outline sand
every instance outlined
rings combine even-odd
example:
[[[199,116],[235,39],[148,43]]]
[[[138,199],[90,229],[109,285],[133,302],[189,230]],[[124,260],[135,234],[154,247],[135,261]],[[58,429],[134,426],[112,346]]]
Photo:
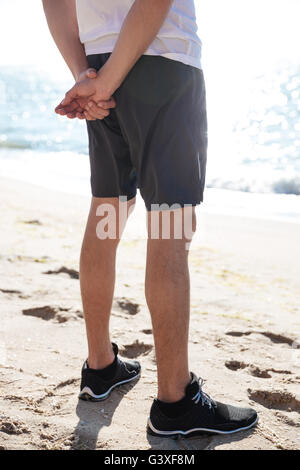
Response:
[[[78,279],[78,256],[89,204],[89,198],[61,193],[6,179],[0,179],[0,303],[1,313],[0,338],[0,449],[83,449],[193,449],[299,449],[300,375],[300,225],[252,218],[210,214],[205,206],[199,208],[198,234],[193,242],[190,255],[192,286],[190,347],[191,369],[206,380],[205,391],[220,401],[255,407],[259,411],[260,424],[254,430],[227,437],[214,436],[175,441],[146,437],[145,426],[151,402],[156,393],[156,368],[150,317],[145,303],[143,282],[146,241],[143,237],[134,240],[135,226],[144,222],[140,208],[132,217],[128,233],[119,248],[117,285],[112,313],[112,337],[119,345],[123,357],[138,357],[142,364],[142,376],[135,386],[125,386],[113,392],[107,401],[95,404],[78,401],[80,370],[87,351]]]

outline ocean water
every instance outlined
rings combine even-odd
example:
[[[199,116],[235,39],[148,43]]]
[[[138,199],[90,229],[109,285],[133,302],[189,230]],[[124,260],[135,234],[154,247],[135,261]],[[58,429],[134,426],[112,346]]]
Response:
[[[299,0],[264,0],[263,4],[257,0],[240,2],[236,0],[229,0],[226,6],[219,0],[198,0],[199,23],[205,48],[203,60],[207,89],[209,128],[209,147],[207,177],[207,187],[204,210],[268,218],[274,218],[300,222],[300,57],[296,39],[296,12],[300,13]],[[29,0],[26,5],[26,13],[29,9],[38,29],[24,34],[24,55],[19,53],[20,44],[11,42],[0,58],[0,175],[19,179],[55,189],[89,195],[89,176],[88,147],[85,123],[57,116],[53,111],[73,82],[64,69],[47,30],[40,3]],[[9,18],[17,7],[21,13],[25,6],[21,0],[13,0],[9,3],[0,0],[0,39],[2,43],[7,38],[9,21],[4,21],[4,11]],[[260,8],[260,20],[257,24],[255,37],[250,22],[257,18],[256,8]],[[273,22],[269,22],[267,32],[264,21],[272,10]],[[232,16],[232,11],[240,20],[238,24]],[[278,26],[284,30],[278,38]],[[18,19],[21,32],[25,26]],[[35,39],[34,32],[39,34],[39,43]],[[215,16],[216,8],[220,14]],[[211,30],[211,23],[216,31]]]
[[[258,77],[252,81],[250,89],[246,89],[248,104],[242,108],[233,121],[226,145],[221,147],[214,147],[216,157],[212,156],[212,170],[209,174],[208,183],[209,187],[219,187],[250,192],[300,194],[300,67],[286,67]],[[217,135],[211,135],[212,139],[217,139]],[[214,164],[218,160],[219,168]],[[222,157],[218,159],[221,152]]]

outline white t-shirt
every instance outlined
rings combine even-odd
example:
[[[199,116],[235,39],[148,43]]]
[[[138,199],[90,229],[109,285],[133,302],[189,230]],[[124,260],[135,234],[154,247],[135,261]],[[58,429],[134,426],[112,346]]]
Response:
[[[173,4],[165,21],[156,37],[151,45],[145,53],[147,55],[159,55],[171,59],[176,60],[201,69],[201,42],[197,34],[197,29],[194,0],[174,0]],[[122,24],[135,0],[76,0],[80,39],[84,46],[87,55],[112,52],[118,37]]]

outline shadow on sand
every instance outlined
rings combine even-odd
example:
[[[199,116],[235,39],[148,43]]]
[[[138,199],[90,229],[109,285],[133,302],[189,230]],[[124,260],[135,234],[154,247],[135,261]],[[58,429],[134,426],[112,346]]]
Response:
[[[74,450],[94,450],[97,448],[102,449],[105,445],[105,443],[101,443],[101,439],[98,438],[102,428],[110,426],[114,413],[124,396],[136,385],[137,380],[133,382],[122,386],[121,388],[115,389],[109,398],[102,402],[94,402],[78,400],[76,411],[79,421],[73,433],[73,443],[71,449]]]
[[[247,438],[255,431],[255,427],[253,429],[235,434],[223,436],[221,435],[205,435],[197,437],[186,438],[170,439],[163,438],[163,439],[147,435],[147,438],[151,449],[156,450],[189,450],[193,451],[198,450],[214,450],[221,446],[225,444],[229,444],[233,442],[237,442]]]

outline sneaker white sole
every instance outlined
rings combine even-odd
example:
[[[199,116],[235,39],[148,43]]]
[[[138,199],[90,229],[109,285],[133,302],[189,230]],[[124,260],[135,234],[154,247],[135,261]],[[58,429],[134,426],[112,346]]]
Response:
[[[88,387],[87,386],[83,388],[79,394],[79,398],[84,400],[99,401],[105,400],[109,396],[113,389],[117,387],[118,386],[128,383],[140,377],[140,373],[138,373],[138,374],[128,379],[118,382],[110,387],[105,393],[98,395],[94,394],[94,392]]]
[[[204,428],[194,428],[187,431],[178,430],[170,431],[162,431],[158,430],[153,426],[149,416],[148,421],[148,432],[152,435],[158,437],[176,437],[180,435],[184,437],[189,436],[189,434],[196,433],[198,432],[224,435],[232,434],[250,429],[256,425],[258,421],[258,417],[251,425],[233,430],[229,431],[223,431],[214,429]]]

